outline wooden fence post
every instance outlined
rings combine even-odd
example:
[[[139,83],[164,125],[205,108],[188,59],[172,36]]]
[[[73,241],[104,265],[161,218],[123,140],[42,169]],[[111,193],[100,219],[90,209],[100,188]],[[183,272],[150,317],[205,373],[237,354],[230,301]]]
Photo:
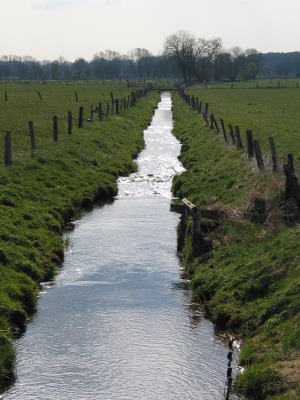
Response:
[[[209,103],[205,103],[205,111],[204,112],[207,117],[208,113]]]
[[[11,133],[9,130],[6,134],[5,139],[4,157],[4,159],[5,166],[10,166],[12,163],[12,158],[11,141]]]
[[[273,137],[270,137],[269,140],[269,142],[271,150],[272,158],[273,168],[273,172],[277,172],[278,169],[277,164],[276,150],[275,143]]]
[[[191,100],[191,104],[193,111],[195,109],[196,105],[195,99],[194,95],[192,95]]]
[[[98,107],[98,115],[99,121],[102,121],[103,120],[102,109],[102,104],[103,103],[99,102]]]
[[[83,106],[80,106],[79,111],[78,124],[78,128],[80,128],[78,129],[83,128]]]
[[[203,237],[201,229],[201,219],[200,212],[199,212],[197,208],[193,209],[193,223],[192,230],[193,228],[192,235],[192,244],[193,254],[196,256],[200,255],[203,245]]]
[[[219,126],[217,122],[213,113],[212,114],[211,113],[212,117],[213,126],[217,132],[218,134],[219,132]]]
[[[119,99],[117,99],[115,100],[116,108],[116,114],[119,114]]]
[[[202,101],[199,102],[198,113],[201,114],[202,112]]]
[[[79,102],[78,95],[77,91],[75,91],[75,99],[77,103]]]
[[[137,98],[136,97],[136,93],[133,92],[131,98],[132,96],[132,101],[134,107],[136,104]]]
[[[292,196],[296,201],[298,206],[300,209],[300,185],[299,185],[297,177],[296,177],[293,169],[293,165],[290,164],[290,159],[294,158],[292,157],[291,156],[289,160],[288,158],[288,163],[283,166],[286,177],[286,182],[285,199],[287,200],[291,198]]]
[[[35,149],[35,143],[34,130],[34,126],[33,121],[29,121],[28,125],[29,125],[30,140],[31,146],[31,152],[33,155],[33,153]]]
[[[209,123],[207,116],[203,111],[202,115],[204,120],[206,124],[206,127],[208,127]]]
[[[39,90],[37,92],[40,99],[41,102],[42,100],[42,96]]]
[[[233,128],[231,124],[228,125],[230,130],[230,135],[232,142],[233,145],[237,144],[236,143],[236,139],[234,133]]]
[[[90,108],[90,120],[92,123],[93,119],[93,105],[91,105]]]
[[[288,157],[288,164],[290,167],[293,173],[294,173],[294,161],[293,154],[290,154],[289,152]]]
[[[6,90],[5,89],[4,95],[5,101],[8,101],[8,95]]]
[[[247,130],[246,132],[247,144],[247,148],[248,156],[249,160],[253,158],[254,156],[254,150],[253,137],[252,130]]]
[[[228,139],[227,134],[225,127],[224,121],[221,117],[220,122],[221,120],[221,125],[224,138],[225,142],[228,143]]]
[[[71,135],[72,133],[72,111],[68,111],[68,134]]]
[[[260,145],[258,140],[254,140],[253,145],[254,143],[254,148],[255,156],[259,170],[263,171],[264,169],[264,164],[261,150]]]
[[[211,112],[210,116],[209,120],[210,118],[210,129],[213,130],[214,128],[213,118],[213,114]]]
[[[240,131],[238,126],[235,126],[235,134],[237,145],[237,146],[239,149],[243,149],[243,146],[240,134]]]
[[[110,109],[110,105],[107,101],[106,113],[106,117],[110,116],[109,115]]]
[[[56,143],[58,140],[58,120],[57,116],[53,116],[53,138]]]
[[[186,207],[183,207],[182,213],[181,214],[179,227],[177,245],[177,251],[179,252],[183,249],[185,240],[185,236],[186,232],[187,224],[188,217]]]
[[[114,96],[112,92],[110,92],[111,100],[111,115],[115,114],[114,113],[114,105],[115,101]]]

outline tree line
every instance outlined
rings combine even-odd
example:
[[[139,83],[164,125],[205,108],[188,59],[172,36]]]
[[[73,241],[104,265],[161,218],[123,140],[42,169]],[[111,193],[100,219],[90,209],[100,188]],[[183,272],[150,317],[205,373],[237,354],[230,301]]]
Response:
[[[133,50],[126,55],[110,50],[103,51],[96,54],[90,62],[81,57],[72,62],[68,61],[61,57],[53,61],[38,61],[31,57],[5,56],[0,57],[0,79],[5,80],[11,79],[30,80],[89,80],[93,79],[104,80],[123,79],[127,80],[136,79],[172,79],[189,83],[195,81],[202,82],[248,80],[264,76],[300,76],[300,52],[288,53],[260,53],[254,49],[243,50],[237,46],[229,50],[224,49],[220,39],[211,39],[197,38],[188,32],[180,31],[171,35],[165,40],[163,54],[156,56],[150,53],[147,49],[139,48]]]
[[[171,78],[176,80],[180,78],[179,72],[175,63],[170,63],[167,57],[163,55],[159,56],[153,56],[147,49],[135,49],[127,55],[123,55],[119,53],[109,50],[95,54],[92,60],[88,61],[83,58],[79,58],[72,62],[66,60],[62,57],[53,61],[39,61],[31,57],[5,56],[0,57],[0,79],[5,80],[10,79],[33,80],[86,80],[97,79],[101,80],[124,79],[164,79]]]

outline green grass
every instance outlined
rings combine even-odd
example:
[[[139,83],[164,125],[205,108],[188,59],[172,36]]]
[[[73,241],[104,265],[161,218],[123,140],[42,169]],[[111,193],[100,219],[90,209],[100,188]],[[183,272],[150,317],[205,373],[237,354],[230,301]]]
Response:
[[[300,256],[299,248],[300,229],[298,225],[286,226],[280,211],[283,185],[281,174],[275,175],[270,172],[259,173],[253,161],[249,162],[244,152],[224,143],[222,135],[205,128],[202,117],[193,111],[176,95],[174,99],[175,134],[182,143],[181,160],[187,171],[173,180],[173,192],[180,197],[186,197],[199,207],[215,209],[223,212],[226,216],[219,226],[203,220],[206,237],[212,244],[212,251],[195,258],[191,250],[191,234],[188,226],[182,255],[185,265],[185,276],[190,278],[194,296],[218,328],[230,331],[245,341],[239,360],[246,368],[245,374],[239,375],[235,383],[236,390],[250,399],[298,399],[300,394]],[[262,129],[253,131],[263,140],[271,130],[283,154],[296,149],[299,143],[300,125],[294,109],[300,101],[300,92],[290,96],[278,90],[269,92],[249,90],[236,92],[224,90],[206,90],[193,87],[190,92],[209,102],[216,115],[238,124],[244,129],[251,127],[250,122]],[[265,199],[268,211],[269,223],[263,225],[255,224],[246,218],[246,211],[254,198]],[[254,113],[248,113],[249,102],[256,104]],[[278,107],[282,107],[281,116],[276,115]],[[294,136],[286,134],[287,128],[294,132]],[[285,125],[288,119],[290,128]]]
[[[15,137],[14,147],[17,151],[18,157],[14,157],[14,163],[11,167],[0,166],[0,347],[0,385],[11,379],[14,362],[13,335],[23,331],[28,320],[36,307],[39,283],[51,279],[63,261],[64,247],[62,236],[66,222],[79,215],[82,210],[91,207],[93,203],[113,197],[117,191],[116,179],[120,175],[127,174],[136,169],[132,159],[144,147],[143,130],[147,126],[152,115],[152,111],[158,100],[158,94],[152,93],[138,101],[137,105],[118,116],[112,116],[102,122],[84,123],[84,129],[75,129],[72,135],[68,136],[62,120],[58,143],[54,143],[51,139],[50,116],[55,112],[62,117],[71,105],[74,88],[55,84],[46,86],[42,91],[45,99],[41,105],[35,98],[33,87],[21,85],[10,85],[8,91],[12,97],[5,105],[1,104],[0,118],[3,127],[11,129]],[[86,99],[86,104],[99,98],[107,98],[112,87],[84,85],[78,91],[80,96]],[[26,123],[32,117],[37,123],[37,134],[41,137],[34,156],[30,158],[27,142]],[[25,98],[32,99],[30,103],[22,105]],[[122,92],[127,93],[127,88],[121,88]],[[78,106],[73,104],[74,110]]]
[[[58,124],[59,136],[64,136],[67,132],[67,114],[69,110],[73,112],[73,119],[74,129],[76,130],[79,106],[84,106],[84,119],[87,120],[90,116],[90,105],[96,106],[101,101],[103,108],[106,112],[106,102],[111,101],[110,92],[114,93],[115,98],[120,98],[125,97],[130,94],[132,90],[125,85],[110,85],[97,82],[88,83],[84,82],[72,83],[58,83],[54,82],[38,83],[6,83],[0,82],[0,125],[1,129],[0,136],[0,140],[1,148],[4,141],[4,135],[6,131],[11,131],[12,137],[12,141],[13,155],[16,160],[23,160],[30,155],[30,143],[28,122],[33,120],[36,139],[36,148],[41,152],[46,150],[47,146],[53,142],[53,123],[52,119],[54,115],[58,115]],[[75,91],[78,91],[79,103],[75,102]],[[41,102],[36,91],[40,90],[43,99]],[[8,96],[8,102],[4,98],[4,92],[6,89]],[[85,133],[89,128],[89,124],[85,123],[84,128]],[[3,163],[3,156],[1,156],[0,162]],[[97,118],[96,113],[93,118]]]
[[[246,144],[246,140],[245,135],[246,129],[252,129],[255,138],[259,139],[264,152],[270,154],[268,138],[273,135],[280,158],[285,160],[288,153],[294,153],[296,171],[300,172],[300,150],[297,152],[300,138],[300,118],[298,118],[300,103],[300,89],[289,88],[285,89],[264,89],[256,90],[245,88],[238,90],[234,90],[212,86],[212,89],[205,89],[199,86],[194,86],[187,91],[199,97],[199,100],[209,103],[209,109],[214,112],[217,119],[223,118],[227,126],[229,123],[240,126],[241,134],[244,144]]]
[[[286,78],[276,77],[274,78],[258,78],[255,80],[246,81],[228,82],[218,82],[211,84],[207,84],[205,88],[212,89],[257,89],[255,90],[262,89],[279,89],[277,88],[284,89],[288,88],[299,89],[300,87],[300,78]],[[203,89],[206,85],[202,85]]]

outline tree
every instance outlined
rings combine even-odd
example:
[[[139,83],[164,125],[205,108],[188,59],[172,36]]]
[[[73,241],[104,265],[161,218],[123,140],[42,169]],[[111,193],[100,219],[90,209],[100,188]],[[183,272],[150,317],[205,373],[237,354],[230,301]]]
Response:
[[[133,61],[137,62],[142,59],[145,58],[150,57],[151,55],[151,54],[147,49],[143,48],[136,48],[129,52],[129,56]]]
[[[68,80],[72,80],[72,71],[69,63],[68,62],[64,62],[62,67],[63,73],[63,79]]]
[[[257,74],[257,66],[254,62],[250,62],[244,66],[239,73],[238,77],[242,80],[246,81],[247,80],[255,79]]]
[[[200,37],[197,41],[195,50],[196,54],[196,63],[195,74],[199,81],[210,80],[213,73],[213,68],[212,68],[216,61],[222,50],[222,43],[220,39],[216,38],[217,39],[207,40]]]
[[[56,80],[58,80],[60,76],[60,66],[58,61],[53,61],[51,64],[51,79]]]
[[[84,78],[85,75],[88,68],[88,64],[86,60],[82,58],[77,58],[73,64],[73,68],[75,75],[79,80]]]
[[[164,54],[172,60],[175,60],[182,75],[183,79],[185,83],[190,83],[192,78],[193,71],[195,62],[195,49],[196,39],[189,33],[185,31],[178,31],[178,32],[167,37],[164,46]]]
[[[207,40],[202,38],[197,39],[192,35],[185,31],[180,31],[167,37],[164,46],[164,54],[171,59],[176,61],[185,83],[190,83],[195,75],[200,81],[205,79],[208,69],[215,61],[222,48],[222,43],[220,39]]]

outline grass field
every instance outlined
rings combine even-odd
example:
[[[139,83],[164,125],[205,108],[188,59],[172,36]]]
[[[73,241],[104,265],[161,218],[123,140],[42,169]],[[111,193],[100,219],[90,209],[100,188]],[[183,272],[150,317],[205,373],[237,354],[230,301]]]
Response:
[[[36,141],[36,147],[39,152],[47,150],[48,145],[53,143],[53,124],[52,119],[54,115],[58,115],[58,122],[59,136],[62,138],[66,137],[68,121],[67,114],[69,110],[73,112],[74,125],[75,131],[77,125],[79,106],[84,106],[84,119],[87,120],[90,115],[90,105],[96,106],[101,101],[106,112],[106,101],[111,102],[110,92],[112,91],[115,97],[120,98],[125,97],[130,94],[133,89],[127,88],[126,84],[121,85],[103,84],[98,82],[58,83],[54,82],[40,83],[1,83],[0,85],[0,142],[1,148],[4,141],[4,133],[11,130],[12,138],[12,147],[15,160],[22,160],[26,158],[30,155],[30,144],[28,122],[33,120],[35,129]],[[9,101],[5,101],[4,94],[6,89]],[[85,123],[84,128],[85,131],[89,129],[89,124]],[[77,91],[79,103],[75,99],[75,91]],[[41,102],[38,93],[39,90],[43,99]],[[3,157],[0,157],[0,163],[3,162]]]
[[[287,224],[282,209],[284,182],[282,174],[274,174],[270,171],[258,172],[254,161],[249,162],[245,152],[224,143],[222,135],[206,128],[202,117],[193,111],[177,95],[174,99],[175,133],[182,143],[181,159],[186,169],[183,174],[175,178],[172,189],[178,197],[186,197],[199,207],[214,209],[223,213],[224,218],[219,226],[203,219],[203,228],[213,250],[195,258],[192,253],[190,233],[188,229],[182,255],[186,267],[185,275],[190,278],[195,298],[203,305],[206,312],[219,328],[231,331],[244,341],[239,363],[247,368],[245,373],[239,376],[235,384],[236,390],[251,399],[298,399],[300,395],[300,257],[299,247],[300,229],[298,224]],[[300,104],[300,89],[266,89],[256,90],[206,89],[199,87],[192,87],[188,90],[203,101],[207,101],[218,119],[223,116],[225,122],[240,125],[245,140],[244,131],[248,128],[253,128],[254,136],[261,140],[264,151],[268,150],[267,142],[269,134],[274,137],[281,155],[293,152],[296,163],[296,171],[300,173],[300,119],[297,112]],[[254,199],[262,199],[266,205],[266,219],[260,223],[251,222],[247,215]]]
[[[261,89],[265,88],[272,89],[276,89],[280,88],[282,89],[291,88],[295,88],[300,89],[300,78],[283,78],[279,77],[277,78],[259,78],[255,80],[246,81],[228,82],[219,82],[211,84],[202,85],[203,89],[206,85],[206,88],[211,89]]]
[[[132,159],[143,147],[143,132],[152,116],[152,111],[158,100],[158,93],[151,93],[138,101],[136,106],[117,115],[113,115],[101,122],[96,120],[92,123],[87,123],[87,112],[84,118],[84,128],[80,130],[74,127],[73,135],[67,135],[66,122],[66,113],[70,109],[76,112],[79,104],[86,106],[96,102],[110,99],[110,90],[114,92],[115,97],[128,94],[129,90],[125,87],[113,87],[90,84],[75,85],[49,84],[44,86],[11,84],[6,86],[9,98],[6,103],[1,100],[0,111],[1,131],[11,130],[13,137],[13,166],[6,167],[1,162],[0,169],[0,359],[0,387],[11,379],[14,360],[13,336],[23,331],[29,317],[35,311],[39,289],[39,283],[52,278],[63,259],[64,249],[62,234],[66,222],[79,215],[82,210],[91,207],[94,202],[112,198],[117,192],[116,180],[119,175],[127,174],[135,169]],[[27,122],[31,119],[36,123],[37,148],[33,157],[30,156]],[[52,116],[55,114],[59,116],[59,141],[54,143],[52,137]],[[76,87],[81,103],[75,103],[74,93]],[[42,103],[36,93],[38,87],[43,95]]]
[[[270,154],[268,138],[273,135],[278,151],[280,157],[285,159],[288,153],[294,153],[296,170],[300,172],[300,118],[298,118],[300,103],[300,89],[293,88],[285,89],[265,89],[255,90],[246,88],[242,90],[220,89],[205,89],[198,87],[194,87],[189,91],[200,97],[198,99],[209,103],[210,110],[214,112],[217,118],[223,118],[226,124],[239,125],[242,133],[242,137],[245,145],[245,135],[246,129],[252,129],[254,136],[260,140],[263,149],[266,153]]]

